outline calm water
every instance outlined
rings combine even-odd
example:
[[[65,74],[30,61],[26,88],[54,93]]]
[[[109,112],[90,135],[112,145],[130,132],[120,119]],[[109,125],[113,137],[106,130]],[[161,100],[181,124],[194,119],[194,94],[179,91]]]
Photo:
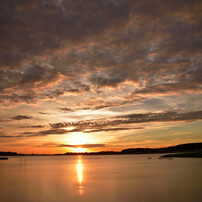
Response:
[[[0,202],[43,202],[50,201],[58,202],[62,201],[69,202],[83,201],[102,202],[129,202],[140,201],[157,202],[172,201],[182,202],[186,201],[193,202],[198,202],[202,201],[202,159],[188,159],[178,158],[170,160],[166,159],[158,159],[159,155],[138,155],[82,156],[21,157],[11,157],[6,161],[0,161]],[[150,159],[147,157],[153,157]]]

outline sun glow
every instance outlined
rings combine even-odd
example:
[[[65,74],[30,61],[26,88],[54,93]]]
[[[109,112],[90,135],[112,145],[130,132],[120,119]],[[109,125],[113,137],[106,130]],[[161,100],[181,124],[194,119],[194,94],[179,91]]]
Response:
[[[77,147],[76,149],[75,147],[75,152],[81,153],[86,152],[86,149],[81,147]]]
[[[81,133],[79,133],[71,135],[68,139],[69,143],[73,145],[82,145],[87,143],[87,136],[85,134]]]
[[[87,149],[85,148],[85,144],[89,144],[89,136],[87,134],[81,133],[77,132],[79,133],[69,135],[67,140],[65,141],[67,141],[69,145],[73,145],[71,147],[72,152],[80,153],[87,152]]]

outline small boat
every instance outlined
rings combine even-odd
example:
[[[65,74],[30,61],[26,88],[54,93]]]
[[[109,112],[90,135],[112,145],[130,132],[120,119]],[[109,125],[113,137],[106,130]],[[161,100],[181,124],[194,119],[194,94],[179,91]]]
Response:
[[[0,160],[8,160],[8,158],[6,157],[0,157]]]

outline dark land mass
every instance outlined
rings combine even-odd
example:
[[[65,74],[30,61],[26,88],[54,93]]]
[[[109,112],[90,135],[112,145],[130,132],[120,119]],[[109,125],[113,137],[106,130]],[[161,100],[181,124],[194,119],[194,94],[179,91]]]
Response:
[[[176,157],[183,158],[202,158],[202,151],[197,151],[199,152],[185,152],[181,153],[171,154],[161,156],[161,158],[172,158]]]
[[[53,154],[56,155],[115,155],[134,154],[145,154],[164,153],[175,153],[182,152],[186,154],[189,154],[186,152],[193,152],[191,153],[200,152],[198,151],[202,152],[202,143],[189,143],[185,144],[182,144],[174,146],[159,148],[133,148],[125,149],[119,152],[111,151],[90,152],[82,153],[73,153],[69,152],[62,154]],[[52,154],[19,154],[15,152],[0,152],[0,156],[52,156]]]
[[[197,151],[202,150],[202,143],[188,143],[186,144],[182,144],[174,146],[167,147],[161,148],[134,148],[122,150],[121,154],[122,153],[127,154],[143,154],[160,153],[169,153],[184,152]]]
[[[0,156],[18,156],[19,154],[15,152],[0,152]]]
[[[0,160],[8,160],[8,158],[6,157],[0,157]]]

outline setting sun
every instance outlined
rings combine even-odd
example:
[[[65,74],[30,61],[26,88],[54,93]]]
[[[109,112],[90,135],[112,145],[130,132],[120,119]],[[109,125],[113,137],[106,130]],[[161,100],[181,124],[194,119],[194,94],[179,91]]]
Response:
[[[68,139],[70,144],[75,145],[82,145],[87,143],[87,139],[88,140],[86,135],[82,133],[79,133],[71,135]]]
[[[74,148],[74,152],[82,153],[87,151],[86,148],[78,147],[76,148]]]
[[[90,139],[89,138],[87,134],[79,133],[75,134],[72,134],[68,136],[68,138],[67,142],[70,146],[71,144],[71,151],[74,152],[78,153],[87,152],[87,150],[88,149],[84,148],[85,144],[88,144]],[[66,141],[65,139],[64,141]]]

